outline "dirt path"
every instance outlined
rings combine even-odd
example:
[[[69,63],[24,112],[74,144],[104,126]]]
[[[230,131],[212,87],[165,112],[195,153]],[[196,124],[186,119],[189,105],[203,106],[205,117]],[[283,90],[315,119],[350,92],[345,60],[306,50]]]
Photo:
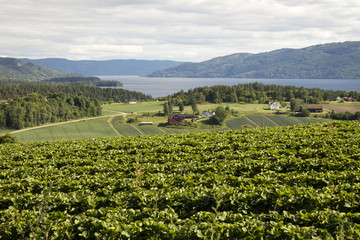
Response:
[[[107,121],[109,125],[118,136],[122,136],[121,135],[115,128],[112,123],[113,118],[118,115],[111,115],[108,119]]]

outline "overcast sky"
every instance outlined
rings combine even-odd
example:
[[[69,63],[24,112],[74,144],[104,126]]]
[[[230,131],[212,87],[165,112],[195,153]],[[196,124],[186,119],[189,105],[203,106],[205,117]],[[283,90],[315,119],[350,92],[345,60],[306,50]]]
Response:
[[[58,57],[75,60],[86,59],[102,60],[109,59],[163,59],[197,62],[220,56],[241,52],[257,53],[282,48],[300,48],[312,45],[331,42],[356,41],[360,40],[360,0],[58,0],[0,0],[0,56],[37,58]]]

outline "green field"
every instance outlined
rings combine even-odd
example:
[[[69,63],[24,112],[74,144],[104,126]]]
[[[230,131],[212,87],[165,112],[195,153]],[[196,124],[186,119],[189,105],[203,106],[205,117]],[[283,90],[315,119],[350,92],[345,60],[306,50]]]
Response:
[[[103,111],[107,114],[121,113],[122,112],[129,113],[138,112],[136,113],[145,112],[154,112],[163,111],[163,103],[165,102],[140,102],[142,103],[131,104],[117,103],[105,105],[103,105]]]
[[[233,130],[237,130],[247,128],[251,128],[258,127],[251,121],[247,118],[243,117],[241,118],[237,118],[231,119],[226,122],[226,124],[229,128]]]
[[[153,126],[140,126],[139,123],[131,124],[126,123],[123,116],[113,118],[111,122],[113,129],[109,124],[107,116],[101,119],[84,120],[76,122],[45,126],[40,128],[13,133],[21,142],[42,141],[50,141],[72,139],[80,139],[102,137],[109,137],[121,135],[124,136],[133,136],[159,134],[170,133],[176,134],[180,133],[195,132],[227,130],[238,130],[246,128],[282,126],[289,126],[299,124],[315,123],[317,122],[328,121],[323,119],[307,118],[301,118],[267,115],[246,115],[239,118],[233,118],[226,121],[226,126],[210,127],[206,128],[206,125],[198,123],[199,128],[160,127],[156,125],[159,123],[155,122]],[[145,116],[144,121],[153,121],[153,118]],[[164,122],[164,120],[156,120],[159,122]],[[118,121],[120,117],[122,120]]]
[[[158,114],[162,109],[163,102],[144,102],[146,103],[128,104],[112,104],[103,106],[104,117],[100,119],[85,120],[69,123],[61,123],[57,125],[50,124],[46,126],[29,130],[24,129],[21,133],[16,131],[13,133],[21,142],[42,141],[49,141],[71,139],[79,139],[101,137],[108,137],[121,135],[124,136],[133,136],[157,134],[172,133],[201,132],[205,131],[234,130],[257,127],[268,127],[289,125],[313,123],[324,121],[323,119],[309,118],[300,118],[271,115],[272,111],[266,110],[266,104],[222,104],[223,107],[229,106],[231,110],[237,111],[237,116],[229,116],[225,126],[213,126],[205,124],[203,120],[198,121],[194,127],[170,127],[158,126],[167,122],[167,118]],[[220,104],[198,104],[199,112],[213,110]],[[139,126],[140,122],[153,122],[153,126]],[[191,106],[186,106],[185,112],[191,113]],[[135,123],[130,124],[126,123],[130,119],[135,119]]]
[[[141,126],[138,126],[138,129],[144,134],[150,135],[157,134],[164,134],[165,132],[161,130],[161,128],[154,126],[150,126],[145,125]]]
[[[251,121],[254,122],[257,126],[262,127],[272,127],[279,126],[278,124],[271,120],[267,117],[263,115],[247,115],[249,116],[245,116]]]
[[[117,132],[122,135],[125,136],[135,136],[142,135],[142,133],[136,128],[131,124],[121,123],[114,123],[113,125]]]
[[[271,115],[247,115],[239,118],[234,118],[227,121],[226,124],[230,129],[234,130],[238,130],[246,128],[263,127],[287,126],[297,125],[298,124],[302,125],[312,123],[317,123],[330,121],[327,119],[315,118],[295,117],[291,117]]]
[[[229,108],[234,110],[240,113],[241,114],[262,113],[267,113],[270,111],[266,109],[269,107],[265,104],[251,104],[231,103],[224,103],[220,105],[223,106],[225,109],[228,105]],[[200,112],[205,111],[211,110],[215,110],[218,105],[219,107],[219,104],[202,104],[204,105],[199,105],[198,108]]]
[[[12,134],[17,137],[19,141],[25,142],[38,141],[52,141],[56,140],[77,139],[117,136],[116,132],[109,126],[106,119],[95,119],[91,120],[86,120],[77,122],[60,124],[58,125],[49,126],[21,132],[16,133]]]
[[[6,144],[0,146],[0,239],[200,239],[360,239],[360,121],[348,121],[284,127],[258,128],[235,131],[176,134],[164,134],[62,141]]]
[[[133,104],[115,103],[111,104],[103,105],[103,110],[107,116],[108,115],[124,112],[129,113],[138,112],[136,113],[151,112],[156,112],[163,111],[163,106],[164,102],[158,101],[160,102],[146,102]],[[237,111],[240,113],[248,114],[253,113],[268,113],[267,106],[266,104],[250,104],[228,103],[220,104],[223,107],[229,106],[231,110],[232,109]],[[200,112],[205,111],[214,111],[219,104],[203,103],[205,104],[198,104],[197,107]],[[185,106],[184,113],[192,113],[191,106]],[[174,105],[174,112],[178,111],[178,107]]]
[[[8,133],[14,130],[8,129],[0,129],[0,135],[3,134]]]

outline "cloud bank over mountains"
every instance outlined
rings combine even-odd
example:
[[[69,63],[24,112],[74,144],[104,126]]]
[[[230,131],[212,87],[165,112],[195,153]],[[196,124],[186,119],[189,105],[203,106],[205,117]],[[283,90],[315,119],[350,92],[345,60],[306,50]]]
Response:
[[[37,58],[52,57],[61,57],[75,60],[82,59],[166,59],[182,61],[200,61],[237,52],[248,52],[255,53],[282,48],[299,48],[311,45],[330,42],[355,41],[359,40],[360,32],[360,2],[356,0],[337,1],[333,0],[316,1],[312,0],[205,0],[106,0],[51,1],[39,0],[35,1],[23,0],[12,1],[8,0],[0,0],[0,56]]]

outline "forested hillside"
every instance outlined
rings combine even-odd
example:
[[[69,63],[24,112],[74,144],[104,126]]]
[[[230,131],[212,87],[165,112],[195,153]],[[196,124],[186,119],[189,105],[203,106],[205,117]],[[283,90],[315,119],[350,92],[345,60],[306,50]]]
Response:
[[[71,73],[67,73],[56,71],[52,69],[45,67],[33,64],[34,63],[27,63],[25,64],[18,60],[14,58],[0,58],[0,79],[12,79],[21,80],[36,81],[40,81],[46,79],[65,77],[82,77],[83,75]]]
[[[282,49],[258,54],[240,53],[222,57],[215,58],[210,60],[198,63],[185,63],[178,66],[157,71],[149,75],[151,77],[199,77],[254,78],[285,78],[292,79],[296,78],[313,79],[360,79],[360,42],[346,42],[342,43],[332,43],[313,46],[301,49]]]
[[[127,99],[136,99],[139,101],[148,100],[152,99],[152,97],[141,92],[131,91],[119,88],[106,88],[92,87],[82,86],[60,85],[56,86],[33,83],[28,83],[20,81],[16,81],[15,80],[16,84],[9,84],[9,80],[0,80],[0,99],[6,100],[18,97],[23,97],[28,95],[32,93],[37,93],[41,95],[46,96],[55,93],[68,95],[69,94],[75,95],[78,94],[82,94],[86,97],[95,98],[99,101],[112,101],[119,102],[124,101]]]
[[[348,92],[342,91],[325,90],[317,88],[312,88],[310,89],[301,87],[273,85],[267,85],[260,83],[250,83],[248,84],[240,84],[232,86],[223,85],[219,85],[208,87],[201,87],[189,90],[185,92],[181,91],[170,96],[172,100],[178,103],[181,102],[186,105],[190,105],[192,102],[201,103],[206,102],[219,103],[226,102],[233,103],[237,102],[256,103],[267,103],[270,101],[290,101],[296,99],[300,100],[304,103],[316,104],[322,101],[330,101],[334,100],[338,97],[349,97],[360,101],[360,94],[355,91]]]
[[[360,239],[360,126],[358,121],[287,127],[263,128],[240,131],[232,131],[134,137],[107,138],[71,141],[0,145],[0,238],[7,239],[229,239]]]
[[[54,69],[59,71],[66,72],[72,72],[82,74],[98,76],[101,75],[142,75],[151,73],[157,70],[178,65],[182,63],[180,62],[164,60],[124,60],[120,59],[99,61],[93,60],[72,60],[56,58],[46,58],[44,59],[20,59],[25,63],[29,62]]]
[[[151,100],[151,96],[138,92],[115,88],[106,88],[79,86],[63,85],[58,85],[54,86],[20,81],[16,80],[14,84],[9,80],[0,81],[0,100],[6,100],[5,103],[0,104],[0,129],[5,128],[22,129],[20,128],[35,126],[51,122],[58,122],[85,117],[92,117],[101,115],[101,109],[100,102],[114,102],[112,101],[120,102],[129,99],[135,99],[138,101]]]
[[[78,95],[51,94],[47,96],[44,96],[34,93],[24,97],[17,97],[13,99],[6,104],[0,104],[0,129],[5,128],[20,129],[26,127],[38,126],[39,125],[51,122],[57,122],[66,121],[83,117],[93,117],[101,115],[101,107],[99,101],[93,98],[85,97]]]

